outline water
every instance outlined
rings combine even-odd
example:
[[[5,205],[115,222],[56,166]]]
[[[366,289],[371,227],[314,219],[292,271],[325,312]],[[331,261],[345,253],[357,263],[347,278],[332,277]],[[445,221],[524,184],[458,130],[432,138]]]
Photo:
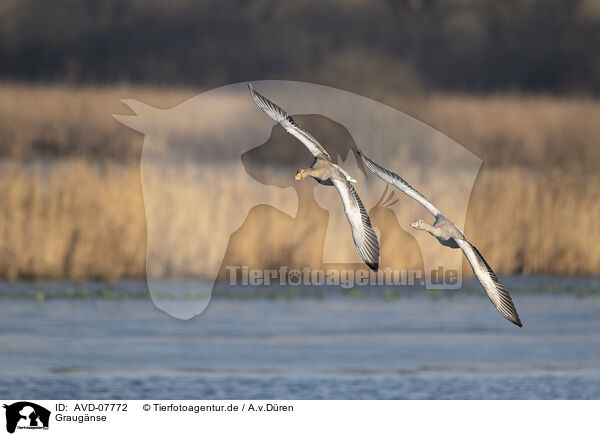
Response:
[[[48,298],[49,290],[60,285],[23,285],[15,299],[14,286],[0,286],[0,397],[26,399],[253,399],[600,399],[600,296],[596,280],[545,279],[549,284],[559,283],[565,293],[554,287],[539,286],[540,280],[514,278],[507,280],[525,326],[521,329],[502,319],[486,298],[466,291],[437,294],[433,297],[422,292],[402,293],[398,299],[369,296],[354,298],[338,294],[317,298],[214,298],[203,315],[188,321],[175,320],[156,309],[149,298],[117,298],[112,294],[93,295],[88,298]],[[45,289],[45,296],[40,297],[39,289]],[[184,300],[172,304],[190,304]]]

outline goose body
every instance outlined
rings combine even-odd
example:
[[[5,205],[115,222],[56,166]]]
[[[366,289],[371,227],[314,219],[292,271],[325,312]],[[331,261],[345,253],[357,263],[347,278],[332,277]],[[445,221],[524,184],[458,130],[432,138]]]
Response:
[[[362,152],[358,151],[366,166],[377,176],[387,183],[395,187],[421,204],[435,217],[434,225],[429,225],[420,219],[411,223],[411,227],[428,232],[444,246],[452,248],[460,248],[467,259],[476,277],[485,290],[489,298],[501,315],[517,326],[523,326],[509,292],[501,283],[492,269],[475,246],[468,241],[461,229],[450,220],[425,197],[398,175],[386,169],[365,156]]]
[[[296,123],[290,115],[277,105],[253,89],[252,85],[248,84],[251,95],[257,106],[271,118],[281,125],[284,130],[301,141],[313,156],[314,160],[310,168],[298,170],[295,176],[296,181],[310,176],[322,184],[335,186],[341,198],[347,218],[351,228],[354,243],[362,260],[374,271],[378,271],[380,251],[378,239],[365,208],[352,184],[355,180],[343,169],[338,165],[332,162],[329,154],[325,149],[315,138]]]

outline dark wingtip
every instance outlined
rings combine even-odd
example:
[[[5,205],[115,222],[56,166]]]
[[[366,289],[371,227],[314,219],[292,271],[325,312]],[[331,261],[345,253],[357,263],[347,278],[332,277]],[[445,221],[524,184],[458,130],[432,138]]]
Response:
[[[510,322],[516,325],[521,328],[522,328],[523,325],[520,319],[517,315],[517,318],[515,319],[509,319],[507,318]]]
[[[356,150],[356,151],[358,155],[362,157],[363,155],[361,150],[359,149]]]
[[[378,272],[378,268],[379,264],[377,263],[367,263],[367,266],[372,270],[375,272]]]

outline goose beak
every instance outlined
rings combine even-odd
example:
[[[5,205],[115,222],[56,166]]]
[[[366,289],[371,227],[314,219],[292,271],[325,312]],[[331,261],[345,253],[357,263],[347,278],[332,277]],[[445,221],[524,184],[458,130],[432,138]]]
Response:
[[[415,221],[413,222],[409,225],[413,228],[417,229],[419,228],[419,224],[418,221]]]
[[[301,177],[300,173],[297,173],[294,178],[296,180],[300,180],[301,178]]]

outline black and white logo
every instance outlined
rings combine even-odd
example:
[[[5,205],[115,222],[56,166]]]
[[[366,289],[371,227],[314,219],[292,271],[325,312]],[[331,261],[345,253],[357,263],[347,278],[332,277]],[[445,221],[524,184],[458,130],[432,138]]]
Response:
[[[16,429],[48,429],[51,412],[45,408],[34,403],[25,401],[21,401],[8,405],[2,405],[6,410],[6,430],[10,433],[14,433]]]

